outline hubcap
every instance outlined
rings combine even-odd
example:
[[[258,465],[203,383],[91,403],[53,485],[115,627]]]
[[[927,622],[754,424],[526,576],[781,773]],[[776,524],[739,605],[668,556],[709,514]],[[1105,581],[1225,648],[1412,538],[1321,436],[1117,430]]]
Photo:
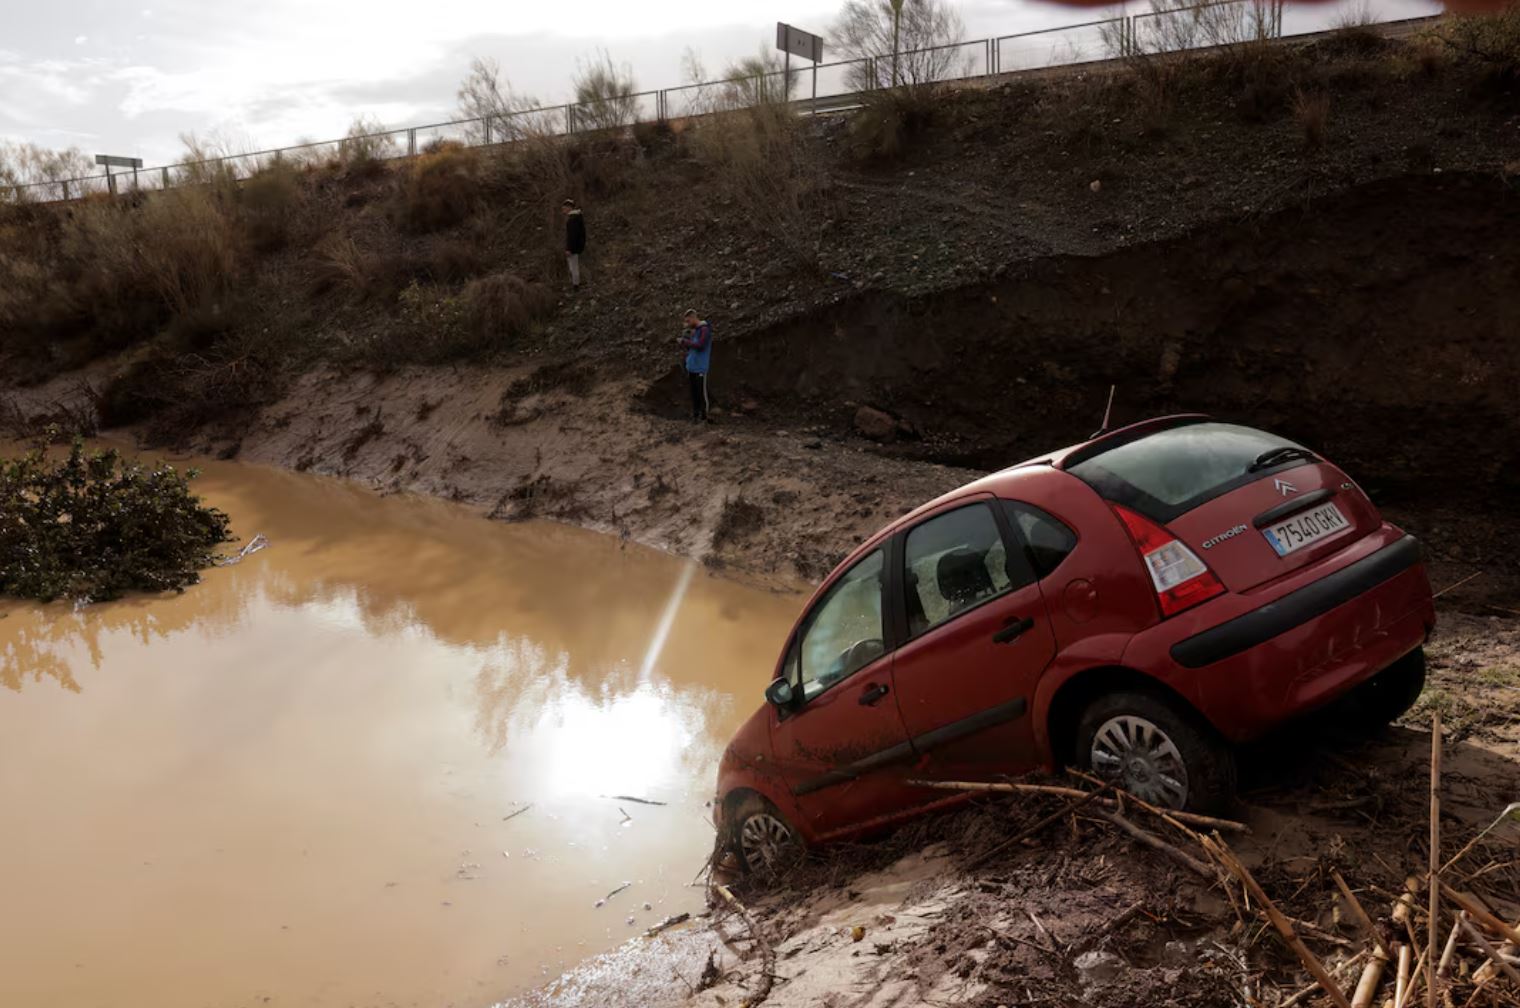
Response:
[[[750,816],[744,820],[740,832],[740,846],[747,866],[753,871],[772,869],[786,862],[795,851],[796,847],[794,836],[787,824],[775,816],[762,812]]]
[[[1188,777],[1181,754],[1170,738],[1153,723],[1139,716],[1121,715],[1104,722],[1095,733],[1090,752],[1090,764],[1098,775],[1117,784],[1145,801],[1171,808],[1183,808],[1188,792]]]

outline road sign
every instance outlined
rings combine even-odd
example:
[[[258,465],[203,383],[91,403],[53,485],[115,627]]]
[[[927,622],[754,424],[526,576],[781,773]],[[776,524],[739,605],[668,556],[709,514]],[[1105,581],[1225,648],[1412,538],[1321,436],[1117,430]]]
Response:
[[[777,26],[777,48],[782,51],[816,63],[823,62],[823,41],[821,37],[778,21]]]
[[[97,154],[95,158],[95,163],[102,166],[140,169],[144,163],[141,158],[135,158],[111,155]]]

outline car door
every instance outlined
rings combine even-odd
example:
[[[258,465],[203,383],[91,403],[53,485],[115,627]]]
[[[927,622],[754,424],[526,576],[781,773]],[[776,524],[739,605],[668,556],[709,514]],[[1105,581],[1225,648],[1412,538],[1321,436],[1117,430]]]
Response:
[[[792,703],[773,709],[773,754],[778,769],[814,836],[825,835],[900,808],[904,793],[904,770],[912,755],[891,691],[891,639],[886,616],[887,550],[884,546],[864,556],[834,582],[798,624],[781,673],[792,686]]]
[[[894,689],[906,731],[928,777],[1021,770],[1037,763],[1037,751],[1028,715],[1037,679],[1055,654],[1055,641],[1036,576],[1018,533],[994,497],[957,501],[906,530],[899,553],[901,643],[893,658]]]

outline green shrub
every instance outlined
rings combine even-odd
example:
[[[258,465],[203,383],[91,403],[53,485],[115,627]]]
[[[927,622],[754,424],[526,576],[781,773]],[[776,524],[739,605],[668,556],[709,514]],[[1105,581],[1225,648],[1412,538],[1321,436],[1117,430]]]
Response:
[[[17,459],[0,461],[0,595],[50,602],[60,598],[93,601],[115,599],[129,591],[179,591],[199,581],[199,569],[213,564],[215,547],[232,539],[226,514],[204,505],[188,488],[195,471],[182,472],[169,465],[148,466],[123,459],[115,450],[89,451],[76,439],[66,459],[50,459],[40,447]]]

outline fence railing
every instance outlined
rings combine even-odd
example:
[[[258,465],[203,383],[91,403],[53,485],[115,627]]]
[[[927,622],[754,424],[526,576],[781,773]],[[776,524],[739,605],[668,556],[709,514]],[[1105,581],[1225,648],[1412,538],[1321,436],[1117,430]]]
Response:
[[[1283,36],[1282,0],[1212,0],[1189,7],[1107,18],[886,55],[825,63],[791,70],[785,82],[782,70],[755,78],[717,80],[608,98],[601,101],[532,108],[370,133],[124,172],[0,186],[0,199],[54,202],[123,188],[163,189],[216,176],[241,180],[279,163],[337,159],[358,149],[383,158],[412,157],[443,141],[475,146],[507,143],[528,135],[567,135],[610,127],[687,118],[786,95],[799,112],[837,111],[859,103],[868,92],[898,83],[951,83],[1099,61],[1143,53],[1163,53]],[[1305,27],[1293,34],[1311,34],[1323,27]]]

